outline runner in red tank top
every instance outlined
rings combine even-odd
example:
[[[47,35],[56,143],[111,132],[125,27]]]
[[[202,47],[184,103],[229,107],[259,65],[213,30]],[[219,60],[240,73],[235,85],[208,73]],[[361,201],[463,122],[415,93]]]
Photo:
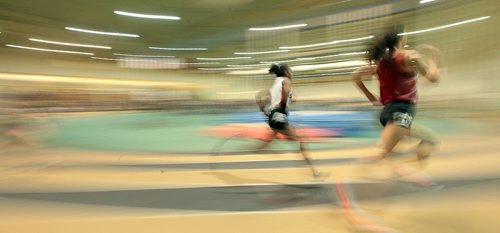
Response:
[[[417,94],[416,79],[416,74],[413,70],[409,72],[404,70],[405,60],[405,53],[400,51],[395,54],[391,60],[386,60],[382,59],[379,63],[376,71],[379,78],[380,86],[380,102],[384,105],[394,101],[407,101],[412,103],[416,103]]]
[[[393,29],[380,37],[368,53],[368,58],[373,66],[363,67],[356,70],[352,76],[353,80],[360,89],[374,105],[383,105],[384,107],[380,115],[380,122],[384,127],[381,137],[381,146],[377,154],[377,159],[383,159],[390,153],[398,142],[405,136],[418,137],[421,141],[416,151],[420,162],[427,158],[432,150],[438,142],[436,134],[431,130],[422,126],[413,123],[416,111],[415,105],[417,101],[417,75],[424,77],[429,81],[434,83],[438,81],[436,58],[428,57],[427,59],[423,59],[418,52],[411,50],[405,50],[406,38],[397,35],[403,31],[401,30]],[[375,74],[377,74],[380,86],[380,99],[376,98],[366,87],[361,79]]]

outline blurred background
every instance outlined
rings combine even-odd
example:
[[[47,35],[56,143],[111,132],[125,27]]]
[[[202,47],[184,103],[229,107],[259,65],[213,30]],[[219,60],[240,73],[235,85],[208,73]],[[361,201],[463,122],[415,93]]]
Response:
[[[182,0],[104,1],[0,0],[0,232],[216,232],[499,232],[500,224],[493,219],[499,214],[500,175],[498,171],[500,93],[499,2],[495,0],[307,0]],[[358,159],[370,156],[377,143],[381,128],[378,123],[379,108],[371,105],[351,81],[351,71],[366,64],[366,51],[376,35],[390,24],[404,24],[408,39],[406,49],[416,49],[428,43],[438,49],[441,80],[437,85],[420,80],[417,121],[439,133],[443,143],[425,170],[415,172],[416,176],[432,177],[446,188],[436,192],[418,187],[400,179],[373,180],[385,169],[358,164]],[[268,131],[264,118],[255,103],[255,93],[271,87],[274,77],[266,72],[272,63],[286,63],[293,69],[294,102],[291,107],[291,121],[309,142],[310,153],[319,168],[332,174],[323,181],[312,180],[294,142],[278,140],[264,151],[256,151],[256,146]],[[395,148],[398,160],[412,160],[417,141],[408,139]],[[379,93],[376,77],[365,81],[371,91]]]

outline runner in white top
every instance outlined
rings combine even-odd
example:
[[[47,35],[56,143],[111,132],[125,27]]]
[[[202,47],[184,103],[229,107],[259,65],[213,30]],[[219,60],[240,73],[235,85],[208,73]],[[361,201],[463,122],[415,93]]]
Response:
[[[292,79],[292,73],[290,68],[286,64],[277,65],[273,64],[269,70],[269,72],[277,76],[273,85],[269,91],[261,91],[255,97],[260,109],[268,118],[269,125],[273,131],[269,140],[265,142],[259,149],[265,148],[276,136],[279,133],[286,135],[291,139],[300,142],[300,150],[305,160],[313,172],[314,177],[318,177],[322,175],[315,169],[307,155],[305,146],[302,140],[296,135],[294,130],[288,122],[288,106],[291,101]],[[266,102],[270,102],[269,114],[265,110]]]
[[[282,77],[277,77],[274,82],[273,86],[269,89],[271,96],[270,111],[282,107],[281,104],[283,96],[283,88],[284,82],[286,78]],[[287,100],[285,104],[287,108],[289,106],[292,95],[291,86],[290,88],[290,92],[289,92]]]

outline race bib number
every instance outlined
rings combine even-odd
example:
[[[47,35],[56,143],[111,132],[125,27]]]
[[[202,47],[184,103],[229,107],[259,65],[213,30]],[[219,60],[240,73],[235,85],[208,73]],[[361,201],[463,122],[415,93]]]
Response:
[[[271,120],[275,122],[287,123],[288,122],[287,115],[279,112],[275,112],[273,115]]]
[[[413,118],[410,114],[406,113],[396,112],[394,113],[393,114],[393,122],[394,124],[402,126],[406,128],[409,128],[411,125]]]

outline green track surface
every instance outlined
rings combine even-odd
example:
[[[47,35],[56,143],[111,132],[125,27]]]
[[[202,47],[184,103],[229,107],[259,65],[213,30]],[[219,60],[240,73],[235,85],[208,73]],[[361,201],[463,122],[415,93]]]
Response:
[[[56,147],[92,150],[140,152],[175,153],[210,153],[216,144],[223,139],[204,135],[202,131],[208,126],[212,125],[223,115],[195,115],[160,112],[148,112],[146,113],[121,113],[91,116],[64,118],[59,119],[55,131],[48,137],[43,140],[45,144]],[[308,143],[309,149],[328,149],[352,147],[375,143],[380,133],[379,129],[367,131],[363,137],[349,138],[345,141],[314,143]],[[226,142],[220,152],[232,152],[253,150],[260,141],[249,139],[236,139]],[[441,134],[453,132],[458,124],[451,121],[419,120],[420,123],[432,128]],[[295,142],[274,141],[268,149],[273,150],[297,150],[298,146]]]

